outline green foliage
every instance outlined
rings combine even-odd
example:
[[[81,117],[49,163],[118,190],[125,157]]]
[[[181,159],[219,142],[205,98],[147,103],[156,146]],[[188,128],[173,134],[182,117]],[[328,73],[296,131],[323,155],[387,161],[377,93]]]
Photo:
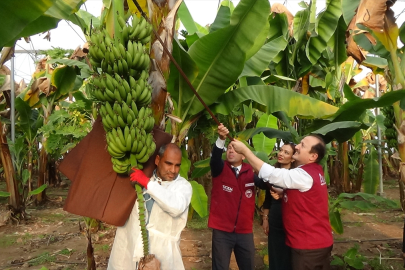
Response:
[[[86,136],[91,129],[90,116],[90,112],[86,110],[86,104],[82,101],[77,101],[74,103],[61,103],[61,109],[53,111],[48,120],[48,123],[43,126],[39,131],[46,139],[44,146],[48,154],[54,158],[58,158],[76,145],[82,138]]]
[[[236,89],[227,93],[220,97],[213,109],[214,112],[226,115],[230,113],[236,106],[249,100],[253,100],[253,107],[268,114],[271,114],[275,112],[284,111],[288,117],[299,116],[305,118],[325,118],[335,114],[338,108],[313,98],[282,88],[268,85],[270,86],[250,86]]]
[[[275,139],[271,139],[267,137],[263,134],[257,134],[252,137],[253,145],[256,151],[267,153],[271,153],[273,149],[276,141]],[[264,128],[268,128],[277,129],[277,118],[271,115],[269,115],[263,114],[260,118],[256,125],[257,128],[264,127]]]
[[[378,208],[395,209],[399,207],[397,202],[372,194],[363,193],[359,192],[360,193],[342,193],[337,197],[340,201],[340,207],[345,208],[350,210],[359,209],[365,211],[372,209]]]
[[[31,196],[36,195],[40,193],[47,188],[47,184],[43,184],[45,185],[42,185],[36,189],[35,189],[28,193],[28,196]]]
[[[203,186],[195,181],[190,181],[193,191],[191,201],[191,205],[195,211],[199,214],[200,217],[204,217],[208,215],[207,202],[208,204],[208,198],[206,194]]]
[[[267,19],[269,7],[268,1],[248,0],[242,0],[235,9],[231,17],[230,25],[226,27],[213,32],[197,40],[189,49],[188,53],[198,66],[199,73],[196,79],[194,80],[193,85],[204,101],[209,105],[215,102],[224,92],[224,90],[233,85],[242,71],[248,53],[254,44],[256,39],[261,33]],[[183,114],[190,115],[194,115],[200,112],[203,108],[199,101],[191,94],[182,101],[188,105]]]
[[[3,2],[0,11],[0,16],[3,22],[0,27],[0,35],[2,38],[0,42],[0,49],[5,46],[12,46],[17,39],[37,34],[55,28],[61,19],[67,19],[76,11],[80,8],[84,1],[81,0],[77,1],[51,0],[26,1],[13,0]]]
[[[365,161],[365,171],[363,175],[363,188],[365,193],[374,194],[376,194],[379,183],[380,176],[379,172],[378,155],[377,151],[373,145],[369,145],[368,150],[369,150],[369,154]]]
[[[0,197],[9,197],[10,195],[10,193],[9,192],[1,191],[0,192]]]
[[[346,251],[343,255],[343,261],[342,259],[335,255],[334,254],[334,259],[331,263],[331,265],[337,265],[342,266],[346,268],[348,266],[352,267],[355,269],[363,269],[364,267],[363,263],[365,259],[362,255],[358,253],[359,246],[356,243],[355,246]]]
[[[58,47],[52,47],[52,49],[40,51],[42,52],[40,53],[48,56],[52,59],[55,59],[68,58],[71,56],[74,51],[70,49],[65,49]],[[52,63],[54,62],[50,62],[48,63]],[[64,59],[67,60],[69,59]],[[72,61],[74,61],[73,59]]]
[[[188,179],[188,173],[190,169],[191,165],[191,161],[188,159],[188,155],[186,150],[185,147],[182,147],[182,155],[180,171],[179,173],[183,178]]]

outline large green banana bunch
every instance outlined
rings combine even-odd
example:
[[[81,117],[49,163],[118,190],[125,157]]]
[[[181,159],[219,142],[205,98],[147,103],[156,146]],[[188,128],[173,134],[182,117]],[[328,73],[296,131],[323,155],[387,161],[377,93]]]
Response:
[[[90,62],[96,72],[90,80],[92,96],[100,103],[99,111],[101,115],[103,125],[106,131],[107,149],[111,157],[114,171],[118,173],[127,173],[133,166],[142,169],[143,165],[154,152],[156,147],[151,131],[154,125],[154,119],[152,115],[152,111],[149,107],[151,100],[151,87],[148,82],[150,59],[145,45],[150,41],[152,27],[144,18],[133,15],[132,24],[128,25],[123,16],[118,16],[118,22],[121,29],[112,40],[105,28],[99,30],[95,29],[89,39],[90,46],[89,50]]]
[[[381,110],[385,117],[384,124],[385,128],[386,126],[385,134],[387,142],[389,148],[397,148],[397,132],[394,128],[393,126],[395,123],[394,109],[393,106],[389,106],[381,108]]]

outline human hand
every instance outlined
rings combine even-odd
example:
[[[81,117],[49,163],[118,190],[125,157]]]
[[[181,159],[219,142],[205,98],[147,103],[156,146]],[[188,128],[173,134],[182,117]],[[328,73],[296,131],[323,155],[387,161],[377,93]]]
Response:
[[[276,200],[279,200],[281,198],[279,194],[278,193],[271,190],[270,193],[272,197]]]
[[[130,176],[130,180],[133,182],[137,182],[139,184],[143,187],[147,189],[147,185],[149,181],[149,179],[141,170],[133,168],[133,171]]]
[[[263,219],[262,227],[265,234],[268,235],[269,231],[269,226],[268,217],[269,216],[265,215],[264,214]]]
[[[242,142],[238,140],[236,140],[234,139],[230,144],[234,150],[236,152],[240,154],[242,154],[246,151],[249,150],[246,145]]]
[[[219,137],[221,140],[225,140],[227,135],[228,133],[229,135],[229,130],[221,123],[218,127],[218,131]]]

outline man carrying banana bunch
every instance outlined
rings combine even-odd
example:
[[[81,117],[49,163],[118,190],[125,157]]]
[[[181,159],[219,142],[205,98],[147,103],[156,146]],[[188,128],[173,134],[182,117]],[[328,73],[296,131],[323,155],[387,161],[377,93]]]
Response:
[[[180,242],[180,235],[186,224],[189,204],[190,204],[192,193],[192,188],[189,182],[179,175],[182,153],[180,149],[177,145],[171,143],[161,147],[155,160],[157,167],[153,175],[150,179],[140,170],[135,170],[130,177],[131,181],[136,182],[144,187],[145,206],[146,206],[145,214],[147,225],[150,253],[154,255],[160,261],[162,270],[180,270],[185,269],[183,263],[179,246]],[[134,206],[131,214],[125,225],[117,228],[116,234],[108,266],[108,270],[128,270],[137,269],[137,265],[140,259],[143,255],[141,230],[140,227],[137,201]]]

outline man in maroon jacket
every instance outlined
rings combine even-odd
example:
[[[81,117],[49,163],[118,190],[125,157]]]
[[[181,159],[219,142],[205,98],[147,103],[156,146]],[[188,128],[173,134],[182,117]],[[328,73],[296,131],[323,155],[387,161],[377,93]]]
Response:
[[[322,167],[319,163],[325,155],[325,144],[320,136],[314,135],[310,135],[303,138],[300,143],[296,147],[296,151],[293,157],[299,167],[289,170],[275,168],[259,159],[241,142],[235,140],[230,144],[236,152],[244,155],[255,170],[259,172],[259,177],[265,181],[278,186],[285,188],[284,198],[282,208],[283,220],[286,232],[286,244],[292,248],[292,265],[294,270],[326,270],[330,268],[330,263],[329,259],[333,245],[333,240],[328,211],[328,195],[327,188]]]
[[[232,251],[233,249],[239,269],[244,270],[254,270],[254,257],[255,251],[253,237],[253,221],[255,205],[255,181],[259,181],[252,168],[249,164],[243,162],[244,156],[235,152],[232,146],[228,146],[226,154],[227,158],[225,162],[222,159],[222,154],[224,149],[226,136],[229,132],[228,129],[221,124],[218,128],[219,137],[214,146],[210,162],[213,184],[211,197],[210,212],[208,226],[213,229],[212,242],[212,270],[228,270]]]

